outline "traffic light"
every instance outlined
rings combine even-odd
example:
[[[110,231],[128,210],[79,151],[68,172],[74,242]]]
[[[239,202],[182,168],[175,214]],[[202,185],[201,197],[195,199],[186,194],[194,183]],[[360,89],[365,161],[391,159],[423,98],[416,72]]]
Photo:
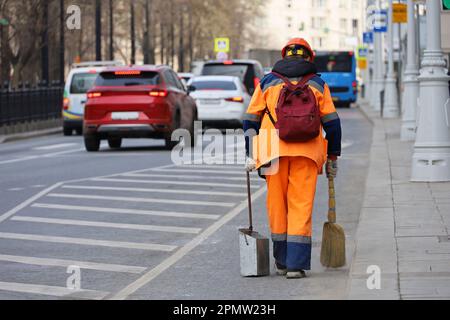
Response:
[[[442,6],[444,11],[450,11],[450,0],[442,0]]]

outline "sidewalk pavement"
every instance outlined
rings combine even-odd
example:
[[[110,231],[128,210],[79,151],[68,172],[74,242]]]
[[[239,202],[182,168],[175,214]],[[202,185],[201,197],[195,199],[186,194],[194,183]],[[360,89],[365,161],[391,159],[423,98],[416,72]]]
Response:
[[[27,139],[37,137],[46,136],[48,135],[62,133],[63,128],[60,126],[58,127],[40,130],[12,134],[4,135],[0,135],[0,144],[14,141]]]
[[[366,104],[359,106],[363,112],[374,124],[373,143],[371,148],[370,163],[365,195],[356,236],[356,249],[350,272],[349,289],[349,299],[450,299],[450,183],[410,183],[410,175],[413,143],[400,141],[401,119],[383,119]],[[379,266],[381,273],[381,289],[368,290],[367,280],[373,273],[368,274],[369,266]]]

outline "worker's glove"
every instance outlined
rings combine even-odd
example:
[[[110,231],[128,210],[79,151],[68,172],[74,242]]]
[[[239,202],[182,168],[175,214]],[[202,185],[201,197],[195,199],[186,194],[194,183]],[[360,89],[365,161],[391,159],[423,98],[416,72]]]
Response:
[[[338,169],[337,160],[328,159],[326,165],[326,172],[327,178],[336,178],[337,176]]]
[[[250,172],[256,169],[256,164],[255,160],[251,159],[253,158],[247,157],[246,160],[245,165],[245,169],[249,172]]]

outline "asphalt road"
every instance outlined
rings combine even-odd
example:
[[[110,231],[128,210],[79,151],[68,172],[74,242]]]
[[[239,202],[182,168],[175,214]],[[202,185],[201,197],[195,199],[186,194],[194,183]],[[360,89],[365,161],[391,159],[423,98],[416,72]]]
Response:
[[[337,270],[323,270],[318,261],[322,226],[327,214],[327,196],[326,179],[321,177],[317,193],[314,221],[314,254],[313,269],[306,280],[289,280],[274,276],[262,278],[242,279],[239,274],[238,228],[247,226],[245,175],[241,165],[213,165],[175,166],[171,160],[171,154],[162,148],[162,142],[150,140],[126,140],[122,150],[113,151],[104,146],[99,153],[91,154],[84,151],[81,137],[64,137],[55,135],[0,145],[0,299],[281,299],[346,298],[348,267]],[[344,155],[340,163],[340,174],[337,181],[338,219],[347,232],[347,253],[349,266],[354,248],[353,238],[363,196],[372,128],[357,109],[340,110],[344,131]],[[270,235],[266,223],[264,182],[254,174],[252,180],[256,229],[266,235]],[[67,288],[76,283],[79,267],[81,291]],[[242,140],[237,147],[242,150]]]

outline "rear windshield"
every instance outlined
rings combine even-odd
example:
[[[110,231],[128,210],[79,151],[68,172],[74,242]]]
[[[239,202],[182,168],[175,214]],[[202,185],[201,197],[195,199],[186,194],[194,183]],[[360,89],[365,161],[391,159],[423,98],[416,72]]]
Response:
[[[246,74],[249,67],[248,65],[239,65],[235,64],[231,65],[219,64],[208,64],[210,65],[205,65],[203,69],[202,75],[213,75],[234,76],[239,77],[241,81],[244,81],[245,79]]]
[[[237,90],[235,83],[228,81],[195,81],[191,84],[197,89],[195,90],[221,90],[232,91]]]
[[[86,94],[94,85],[96,79],[98,75],[95,73],[80,73],[78,74],[74,74],[72,78],[70,89],[70,93],[73,94]]]
[[[95,83],[96,86],[134,86],[151,85],[155,85],[160,84],[160,75],[156,72],[142,72],[138,73],[121,74],[113,72],[105,72],[100,74]]]
[[[325,73],[329,72],[332,73],[343,72],[348,73],[353,72],[353,60],[352,56],[347,52],[343,53],[320,54],[316,57],[315,62],[319,73]]]

